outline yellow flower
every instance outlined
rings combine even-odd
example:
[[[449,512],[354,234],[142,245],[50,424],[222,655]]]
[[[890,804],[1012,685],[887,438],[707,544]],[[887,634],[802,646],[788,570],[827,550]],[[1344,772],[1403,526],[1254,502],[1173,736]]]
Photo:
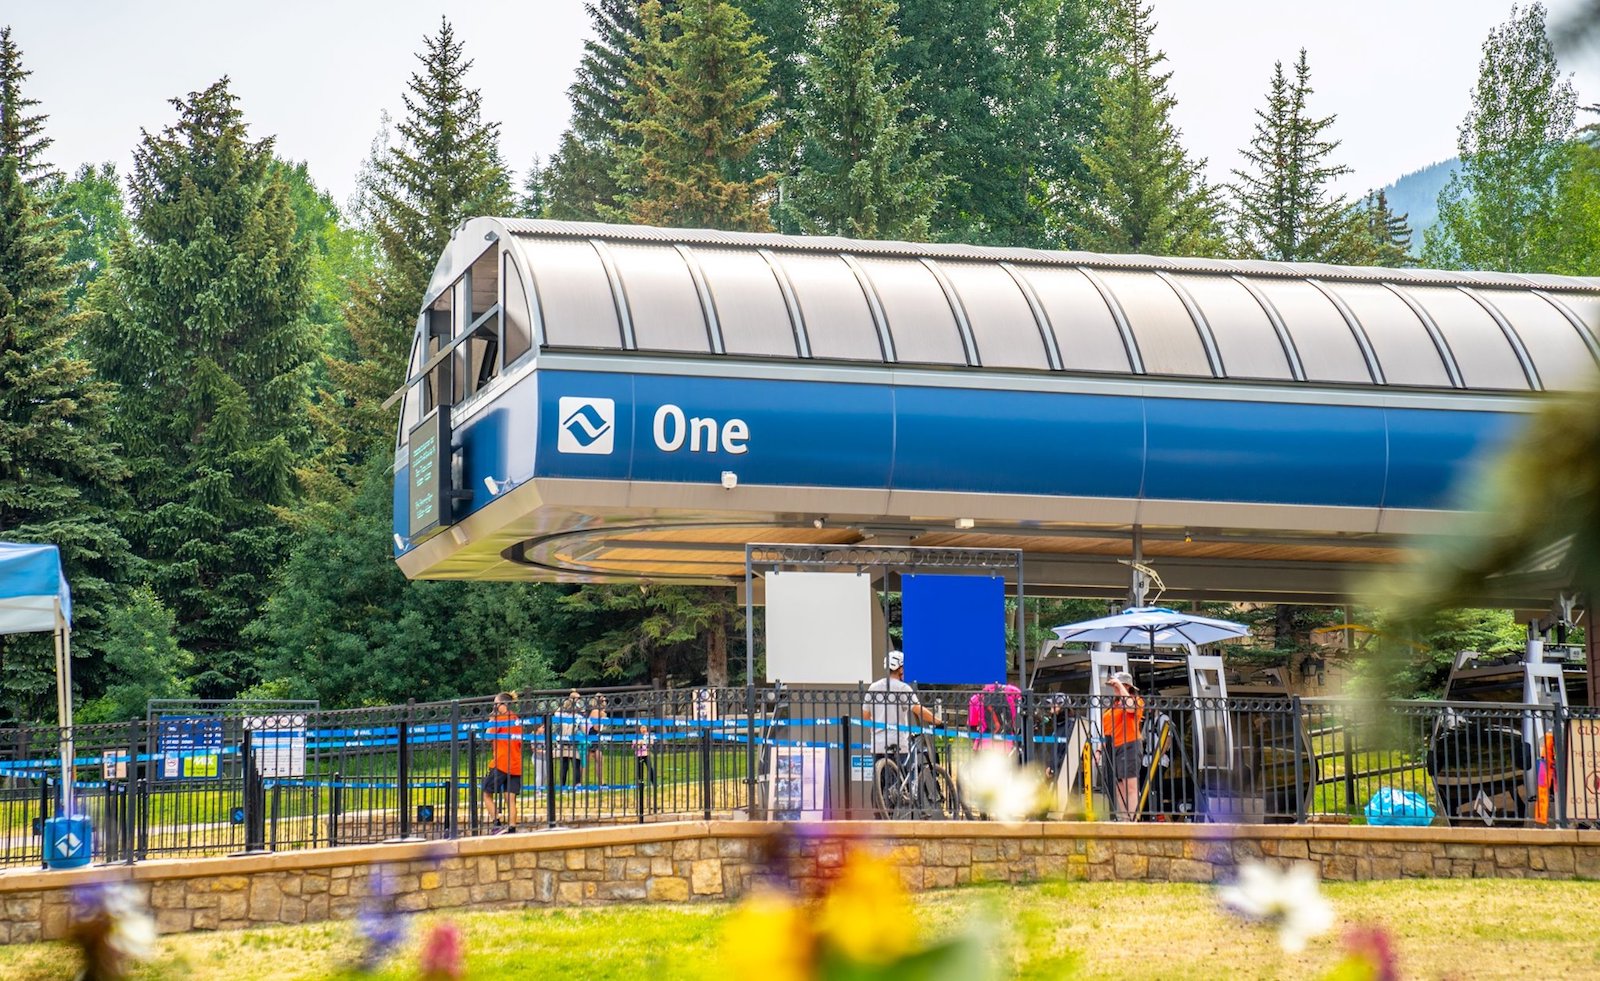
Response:
[[[769,889],[760,889],[748,896],[730,915],[725,924],[721,955],[728,976],[732,978],[762,977],[766,981],[808,981],[813,975],[815,939],[801,907],[785,894]]]
[[[879,964],[895,960],[912,950],[915,944],[916,924],[910,900],[895,866],[885,859],[856,850],[849,853],[840,875],[824,898],[818,919],[818,933],[843,955],[856,962]]]

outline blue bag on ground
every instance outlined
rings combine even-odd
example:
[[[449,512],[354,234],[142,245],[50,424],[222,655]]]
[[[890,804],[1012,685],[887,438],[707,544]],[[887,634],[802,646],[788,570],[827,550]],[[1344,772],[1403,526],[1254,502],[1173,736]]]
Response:
[[[1400,790],[1392,787],[1382,787],[1371,798],[1365,808],[1365,815],[1369,825],[1398,826],[1425,826],[1431,824],[1435,816],[1434,808],[1421,796],[1413,792]]]

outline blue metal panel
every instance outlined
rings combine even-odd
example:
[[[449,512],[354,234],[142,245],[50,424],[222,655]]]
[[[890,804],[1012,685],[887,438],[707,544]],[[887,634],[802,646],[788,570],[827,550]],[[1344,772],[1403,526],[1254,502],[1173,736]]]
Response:
[[[1396,508],[1443,509],[1464,505],[1456,484],[1489,454],[1505,446],[1526,419],[1514,414],[1413,409],[1388,409],[1389,469],[1384,506]]]
[[[1145,400],[1148,435],[1147,466],[1143,497],[1154,499],[1222,501],[1306,505],[1377,507],[1382,503],[1385,472],[1384,409],[1363,407],[1151,398]]]
[[[402,539],[406,539],[409,526],[407,493],[409,484],[409,465],[399,465],[395,471],[392,492],[392,511],[393,515],[392,530],[394,534]],[[398,555],[403,551],[397,544],[394,548],[394,554]]]
[[[961,684],[980,685],[1006,678],[1006,621],[1004,579],[998,576],[909,574],[902,577],[902,614],[906,681],[928,684]]]
[[[893,485],[898,489],[1132,498],[1139,495],[1143,468],[1143,400],[1133,397],[897,387],[896,391],[896,441]]]

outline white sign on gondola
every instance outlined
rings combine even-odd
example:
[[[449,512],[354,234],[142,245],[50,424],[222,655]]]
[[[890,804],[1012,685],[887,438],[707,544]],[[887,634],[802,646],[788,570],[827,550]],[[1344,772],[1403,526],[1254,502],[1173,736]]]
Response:
[[[264,778],[304,777],[305,773],[306,743],[305,718],[304,714],[245,717],[242,721],[245,729],[252,732],[252,753],[258,773]]]

